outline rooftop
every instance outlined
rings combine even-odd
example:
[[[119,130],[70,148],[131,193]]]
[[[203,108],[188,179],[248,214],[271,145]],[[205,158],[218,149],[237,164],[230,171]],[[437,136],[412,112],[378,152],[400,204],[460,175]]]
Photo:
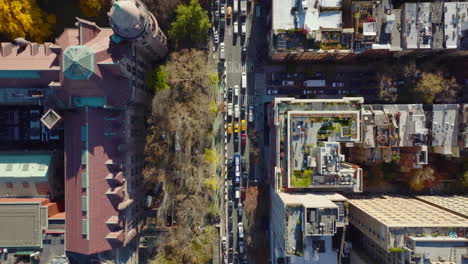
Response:
[[[41,202],[36,200],[26,201],[22,201],[19,203],[12,203],[9,201],[3,201],[0,198],[0,230],[1,234],[0,243],[0,247],[22,247],[27,248],[42,247],[42,228],[47,227],[47,212],[41,209]]]
[[[322,188],[329,189],[333,188],[346,189],[357,191],[361,189],[361,169],[357,166],[345,162],[345,157],[341,153],[340,142],[347,143],[360,142],[360,115],[358,110],[361,98],[348,98],[332,100],[317,100],[311,99],[301,100],[289,98],[275,98],[276,123],[279,137],[277,157],[277,167],[281,167],[284,175],[283,184],[290,188]],[[286,153],[282,154],[283,150],[283,146]]]
[[[435,151],[443,154],[452,154],[452,147],[456,147],[458,143],[458,133],[459,129],[458,118],[459,105],[454,104],[446,105],[433,105],[432,132],[432,146],[436,147],[441,149]]]
[[[398,196],[382,196],[378,197],[367,197],[359,199],[349,199],[349,204],[368,214],[387,227],[468,227],[468,219],[441,209],[419,200],[410,197]]]
[[[345,221],[345,215],[343,202],[347,200],[344,196],[336,193],[312,194],[308,193],[294,194],[279,192],[278,195],[283,202],[286,210],[286,228],[285,232],[286,246],[286,250],[287,254],[292,256],[297,255],[309,259],[312,257],[316,244],[315,238],[325,239],[329,238],[335,234],[337,226],[343,226]],[[324,253],[329,250],[322,249],[319,253]],[[313,237],[314,242],[308,240]]]
[[[28,153],[23,152],[17,153],[8,152],[0,153],[0,178],[28,178],[39,177],[37,178],[47,177],[48,171],[51,161],[52,154],[48,153]]]
[[[419,196],[415,196],[415,198],[423,201],[438,207],[440,207],[453,213],[464,217],[468,219],[468,196],[456,195],[447,196],[433,195],[421,195]]]

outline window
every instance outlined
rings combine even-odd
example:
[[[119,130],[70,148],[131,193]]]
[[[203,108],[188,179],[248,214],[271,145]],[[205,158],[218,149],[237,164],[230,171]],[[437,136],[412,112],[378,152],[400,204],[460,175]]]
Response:
[[[10,189],[13,188],[13,183],[6,183],[6,187]]]
[[[30,187],[28,182],[24,182],[22,183],[23,187],[24,188],[29,188]]]

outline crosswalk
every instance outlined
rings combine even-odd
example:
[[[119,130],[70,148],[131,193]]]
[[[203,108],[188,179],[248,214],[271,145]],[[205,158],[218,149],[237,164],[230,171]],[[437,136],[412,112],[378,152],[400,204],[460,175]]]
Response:
[[[255,73],[255,95],[265,95],[266,91],[266,83],[265,79],[266,79],[265,73]]]
[[[232,73],[249,72],[254,72],[254,64],[248,61],[244,64],[240,63],[242,62],[237,62],[227,61],[226,64],[226,69],[228,73]]]

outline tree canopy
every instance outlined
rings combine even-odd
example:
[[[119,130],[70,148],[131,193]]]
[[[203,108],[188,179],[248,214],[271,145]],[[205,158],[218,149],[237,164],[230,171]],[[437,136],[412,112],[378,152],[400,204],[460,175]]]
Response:
[[[168,89],[170,88],[168,84],[167,83],[167,72],[165,66],[162,65],[146,72],[145,78],[145,82],[148,87],[149,88],[155,92],[160,91],[158,90]]]
[[[102,0],[80,0],[80,4],[79,5],[81,10],[86,17],[95,17],[99,15],[104,1]]]
[[[439,73],[423,73],[420,80],[417,83],[414,90],[417,98],[421,101],[425,103],[433,103],[436,98],[436,96],[457,85],[454,79],[446,79]]]
[[[0,34],[3,34],[12,40],[19,37],[22,37],[35,42],[42,42],[52,34],[52,29],[55,23],[56,19],[54,15],[49,15],[38,7],[36,0],[0,0]]]
[[[202,8],[197,0],[191,0],[189,4],[181,4],[177,6],[176,11],[176,20],[171,24],[171,28],[169,31],[169,36],[175,43],[177,47],[183,46],[188,43],[199,42],[206,40],[208,31],[211,26],[208,16],[207,12]]]

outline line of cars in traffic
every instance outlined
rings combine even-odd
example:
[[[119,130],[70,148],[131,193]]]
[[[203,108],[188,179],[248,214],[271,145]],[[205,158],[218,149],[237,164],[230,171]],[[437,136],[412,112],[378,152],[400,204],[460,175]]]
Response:
[[[242,221],[243,211],[243,206],[242,202],[246,199],[246,189],[248,177],[246,169],[246,161],[239,153],[235,153],[233,157],[228,159],[228,182],[225,183],[226,190],[225,199],[229,202],[227,203],[228,211],[228,225],[227,225],[229,241],[228,245],[231,245],[227,251],[228,251],[227,255],[225,259],[225,263],[232,263],[241,261],[246,264],[246,254],[244,240],[244,229]],[[234,232],[237,232],[237,252],[231,247],[234,243]],[[237,217],[237,226],[234,227],[233,223],[234,217]],[[223,237],[223,241],[225,241],[226,237]]]

